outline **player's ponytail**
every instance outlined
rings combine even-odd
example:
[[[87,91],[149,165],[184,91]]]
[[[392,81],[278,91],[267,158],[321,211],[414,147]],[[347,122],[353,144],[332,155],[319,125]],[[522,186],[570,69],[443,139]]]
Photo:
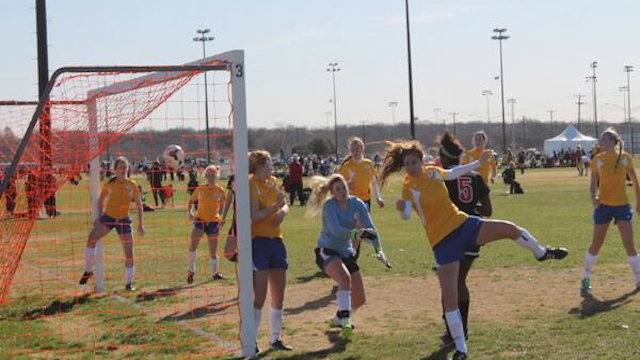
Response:
[[[380,182],[381,186],[384,186],[388,177],[392,174],[399,171],[404,165],[404,157],[410,154],[414,155],[421,159],[424,157],[424,150],[421,144],[417,141],[392,142],[388,141],[387,153],[386,154],[383,163],[383,169],[380,175]]]
[[[319,213],[327,199],[331,188],[335,182],[340,181],[344,182],[346,188],[347,186],[346,181],[342,175],[338,174],[334,174],[328,178],[320,176],[313,176],[310,181],[309,185],[312,190],[306,212],[307,217],[313,217]]]
[[[617,168],[620,162],[623,152],[624,146],[624,142],[620,136],[617,132],[613,127],[608,127],[608,128],[604,130],[601,136],[603,136],[607,135],[611,139],[615,141],[615,146],[619,147],[618,148],[618,155],[616,159],[616,163],[613,171],[617,171]]]

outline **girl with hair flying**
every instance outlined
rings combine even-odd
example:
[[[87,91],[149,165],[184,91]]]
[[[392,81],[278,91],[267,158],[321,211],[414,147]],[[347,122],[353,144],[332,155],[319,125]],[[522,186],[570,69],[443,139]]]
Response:
[[[78,284],[85,285],[92,276],[96,257],[95,249],[96,243],[109,233],[114,227],[118,234],[122,245],[125,257],[125,290],[130,291],[136,291],[133,284],[134,270],[133,241],[130,212],[130,205],[133,200],[136,204],[138,219],[138,234],[142,236],[145,232],[143,224],[143,208],[139,189],[136,182],[128,177],[129,163],[127,159],[119,156],[114,163],[115,175],[103,185],[99,199],[98,208],[100,213],[93,226],[92,230],[89,234],[85,251],[85,270]]]
[[[594,157],[591,163],[591,172],[590,193],[594,211],[593,216],[594,226],[591,246],[585,255],[585,262],[584,271],[581,280],[581,289],[583,293],[591,290],[590,274],[596,262],[597,256],[604,242],[610,221],[613,219],[619,230],[628,258],[628,263],[635,277],[636,287],[640,289],[640,259],[634,245],[632,222],[633,212],[629,203],[626,192],[625,181],[627,174],[632,182],[636,200],[635,212],[640,214],[640,191],[631,156],[623,150],[625,144],[612,126],[602,132],[599,139],[600,152]]]
[[[458,209],[450,199],[444,181],[457,178],[488,163],[492,155],[490,151],[483,152],[479,159],[466,165],[445,169],[440,167],[423,165],[424,150],[418,141],[390,143],[385,159],[381,179],[383,186],[391,174],[404,169],[407,175],[404,180],[401,199],[397,200],[396,207],[403,219],[409,219],[413,208],[418,214],[433,250],[438,267],[437,272],[440,284],[445,313],[445,320],[450,330],[456,349],[453,360],[467,359],[467,350],[461,314],[458,305],[458,285],[460,262],[465,256],[465,252],[493,241],[506,238],[514,240],[517,244],[531,252],[537,260],[542,261],[549,259],[562,259],[568,254],[566,249],[540,246],[538,242],[527,230],[507,221],[483,219],[465,214]]]
[[[483,131],[477,131],[472,138],[473,149],[466,151],[464,155],[461,159],[460,164],[468,164],[476,160],[479,160],[483,153],[487,152],[486,146],[488,139],[487,134]],[[487,184],[495,182],[496,170],[496,163],[495,158],[492,156],[476,170],[480,173]]]
[[[365,303],[365,295],[364,286],[360,269],[357,263],[353,241],[364,239],[371,240],[376,251],[376,257],[389,267],[391,266],[382,250],[378,236],[365,203],[357,197],[349,195],[347,184],[343,176],[339,174],[333,174],[329,179],[317,176],[312,179],[311,186],[313,190],[307,210],[308,215],[315,216],[322,207],[322,227],[315,251],[316,257],[316,263],[321,270],[338,284],[337,299],[338,309],[334,318],[330,321],[332,326],[341,327],[343,337],[348,339],[352,334],[351,314]]]
[[[279,186],[276,178],[272,175],[273,167],[270,152],[260,150],[249,153],[249,179],[251,215],[252,252],[254,269],[254,313],[257,333],[261,319],[263,306],[269,286],[271,293],[271,306],[269,315],[271,331],[270,344],[270,349],[289,351],[293,349],[281,341],[284,296],[286,283],[286,272],[288,268],[288,259],[280,225],[289,211],[284,194],[278,191]]]
[[[209,165],[204,172],[206,180],[206,184],[198,186],[191,195],[188,205],[188,212],[189,220],[193,222],[188,257],[188,271],[187,282],[192,285],[195,275],[195,269],[196,251],[201,237],[205,234],[207,235],[210,257],[210,263],[213,280],[220,280],[225,278],[219,271],[219,262],[217,254],[218,235],[221,227],[221,216],[222,204],[225,200],[225,196],[224,189],[219,185],[215,183],[218,176],[218,167],[214,165]]]

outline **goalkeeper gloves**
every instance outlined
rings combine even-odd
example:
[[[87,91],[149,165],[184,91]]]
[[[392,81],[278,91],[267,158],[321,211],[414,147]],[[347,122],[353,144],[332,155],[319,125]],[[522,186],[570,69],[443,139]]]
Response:
[[[375,229],[371,228],[354,228],[349,233],[351,240],[372,240],[376,239],[377,235],[377,233]]]
[[[391,262],[387,259],[386,255],[382,250],[381,248],[377,248],[376,251],[375,256],[377,260],[378,260],[384,265],[388,268],[392,268],[393,266]]]

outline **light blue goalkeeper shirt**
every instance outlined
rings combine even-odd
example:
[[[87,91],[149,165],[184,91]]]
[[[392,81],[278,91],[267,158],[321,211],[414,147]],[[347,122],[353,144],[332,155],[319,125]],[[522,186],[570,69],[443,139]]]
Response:
[[[333,198],[328,199],[323,206],[322,217],[322,227],[319,238],[317,242],[317,247],[330,249],[339,253],[341,257],[349,257],[355,255],[355,250],[349,235],[350,230],[360,227],[369,228],[374,228],[370,215],[364,202],[360,199],[354,196],[348,196],[348,207],[346,210],[341,208],[337,201]],[[379,247],[379,240],[377,236],[373,242],[375,247]]]

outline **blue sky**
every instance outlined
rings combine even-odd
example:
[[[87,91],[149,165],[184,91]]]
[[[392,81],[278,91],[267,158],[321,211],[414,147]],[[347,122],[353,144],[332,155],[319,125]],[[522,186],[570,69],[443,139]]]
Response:
[[[326,124],[332,94],[331,76],[325,70],[329,62],[339,62],[341,70],[337,75],[338,122],[358,125],[361,121],[392,123],[389,101],[398,101],[397,121],[408,121],[408,90],[403,0],[330,0],[216,1],[120,0],[100,1],[58,0],[47,3],[50,70],[69,65],[123,65],[178,64],[201,58],[201,45],[191,41],[197,28],[210,28],[216,40],[207,44],[208,54],[244,48],[246,60],[248,113],[250,126],[273,126],[284,124],[317,126]],[[636,18],[640,11],[640,2],[617,0],[604,1],[588,0],[507,0],[443,1],[411,0],[415,112],[420,120],[435,120],[434,108],[441,108],[440,119],[455,111],[459,121],[486,120],[486,102],[481,90],[490,89],[494,94],[490,99],[492,122],[500,119],[499,83],[493,77],[499,74],[498,43],[490,39],[494,27],[505,27],[511,38],[503,43],[505,98],[516,98],[515,115],[548,119],[548,110],[555,110],[554,119],[572,120],[576,118],[575,94],[585,94],[588,105],[582,112],[590,117],[591,87],[584,79],[591,73],[590,62],[598,61],[598,117],[622,122],[623,95],[618,88],[627,84],[623,65],[633,65],[637,71],[631,74],[633,117],[640,109],[640,72],[640,48],[637,44],[640,25]],[[34,1],[1,0],[0,29],[3,39],[0,72],[0,99],[33,100],[37,93],[37,74]]]

